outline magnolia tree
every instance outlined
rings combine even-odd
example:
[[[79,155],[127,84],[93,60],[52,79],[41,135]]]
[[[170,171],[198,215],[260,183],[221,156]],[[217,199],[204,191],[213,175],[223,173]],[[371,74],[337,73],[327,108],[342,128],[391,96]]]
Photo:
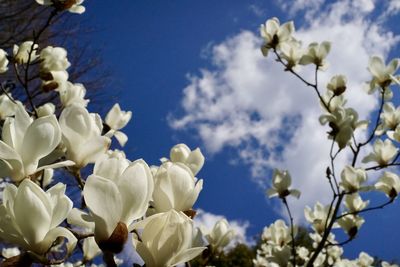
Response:
[[[368,68],[372,79],[366,83],[366,90],[368,94],[378,93],[379,105],[376,117],[371,122],[360,120],[356,110],[346,105],[347,78],[339,74],[332,77],[325,88],[321,88],[318,78],[320,71],[327,69],[328,63],[326,59],[331,47],[330,42],[310,43],[307,48],[302,47],[302,43],[293,36],[295,31],[293,22],[288,22],[281,25],[277,18],[271,18],[261,28],[261,33],[264,43],[261,49],[263,55],[273,57],[283,66],[285,71],[293,75],[315,92],[317,100],[321,105],[322,113],[319,119],[320,123],[328,127],[328,137],[331,141],[330,157],[330,164],[322,175],[329,184],[332,194],[330,205],[324,205],[318,202],[312,207],[306,207],[304,211],[305,219],[310,225],[309,237],[312,241],[312,246],[306,247],[300,243],[296,236],[297,230],[287,201],[288,197],[300,198],[300,191],[291,188],[291,176],[287,170],[275,170],[272,179],[272,188],[267,191],[269,198],[276,197],[280,199],[287,211],[290,224],[288,225],[282,220],[278,220],[264,229],[262,236],[262,244],[254,261],[255,266],[305,266],[309,267],[314,266],[372,266],[375,260],[365,252],[361,252],[357,259],[350,260],[343,257],[343,245],[352,241],[357,235],[365,220],[362,216],[364,213],[380,209],[394,202],[400,192],[400,178],[393,171],[394,166],[400,165],[398,144],[400,140],[400,108],[396,108],[391,101],[393,95],[391,87],[400,85],[396,72],[399,66],[399,59],[394,59],[386,65],[382,58],[374,56],[370,59]],[[378,205],[370,205],[370,201],[364,197],[366,191],[379,191],[387,196],[387,201]],[[350,160],[343,168],[338,170],[337,156],[344,153],[350,153]],[[299,69],[303,66],[311,69],[313,78],[309,80],[299,73]],[[337,240],[334,235],[338,231],[343,231],[348,237],[344,240]],[[368,146],[373,146],[373,151],[362,159],[360,155],[365,153]],[[377,171],[380,176],[377,180],[367,178]],[[397,266],[383,261],[381,267]],[[363,130],[366,137],[361,140],[362,135]]]
[[[149,166],[143,159],[129,160],[121,150],[110,150],[110,145],[116,141],[122,148],[129,138],[121,131],[131,119],[131,111],[122,111],[118,104],[114,105],[103,120],[99,114],[89,112],[85,86],[69,80],[68,69],[70,65],[65,48],[52,46],[40,47],[37,43],[41,35],[57,16],[64,12],[82,13],[86,10],[82,4],[83,0],[35,0],[39,4],[52,10],[42,28],[35,30],[31,39],[15,45],[12,51],[0,50],[0,73],[14,71],[28,101],[27,107],[11,95],[7,88],[1,87],[0,106],[1,133],[0,148],[0,175],[3,181],[2,200],[0,207],[0,238],[3,243],[3,266],[30,266],[34,264],[66,266],[79,266],[102,261],[106,266],[127,265],[120,260],[130,251],[126,247],[133,247],[142,260],[134,263],[139,266],[158,267],[185,264],[202,253],[204,266],[213,257],[222,251],[235,236],[226,220],[218,221],[212,230],[195,228],[192,220],[196,213],[192,208],[202,190],[203,180],[195,178],[204,163],[204,158],[199,148],[193,150],[181,143],[171,149],[169,158],[162,158],[160,166]],[[52,103],[37,106],[28,89],[33,81],[41,80],[43,95],[55,90],[62,105],[59,115]],[[80,189],[78,198],[72,198],[73,187]],[[38,73],[32,73],[32,65],[39,66]]]

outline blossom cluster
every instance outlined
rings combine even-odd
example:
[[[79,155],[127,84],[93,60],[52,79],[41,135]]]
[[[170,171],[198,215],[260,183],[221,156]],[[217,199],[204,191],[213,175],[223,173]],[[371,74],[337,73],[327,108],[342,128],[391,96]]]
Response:
[[[322,177],[329,183],[332,193],[332,202],[327,205],[317,202],[313,208],[307,206],[304,211],[305,220],[308,224],[305,228],[306,236],[313,245],[307,246],[298,240],[298,227],[294,223],[287,200],[289,196],[300,197],[300,191],[291,188],[292,179],[288,171],[274,170],[271,188],[266,192],[269,197],[278,197],[286,207],[290,221],[290,227],[283,220],[279,220],[264,229],[261,246],[254,261],[255,266],[371,266],[374,259],[362,251],[357,260],[344,259],[342,246],[356,238],[364,222],[363,213],[380,209],[394,202],[400,192],[400,178],[390,167],[399,165],[400,119],[400,108],[395,106],[391,100],[393,96],[392,87],[400,85],[396,73],[399,67],[399,59],[394,59],[386,65],[383,59],[377,55],[370,58],[368,69],[371,75],[371,80],[365,82],[366,93],[373,95],[377,92],[380,104],[376,121],[360,120],[356,109],[347,106],[346,94],[348,90],[347,77],[341,74],[334,75],[326,85],[326,90],[321,89],[317,78],[320,71],[326,70],[329,65],[327,58],[331,48],[330,42],[312,43],[303,49],[301,41],[295,38],[294,22],[287,22],[281,25],[277,18],[272,18],[261,26],[261,36],[264,42],[261,48],[262,54],[267,57],[272,54],[283,67],[315,92],[322,107],[322,114],[319,118],[320,124],[328,126],[327,137],[331,140],[330,163]],[[366,198],[369,191],[378,191],[386,194],[387,200],[384,204],[374,206]],[[337,155],[345,151],[351,155],[350,162],[340,170],[340,177],[335,169]],[[309,65],[315,73],[315,80],[310,81],[303,77],[301,71]],[[347,240],[337,241],[334,233],[340,229],[347,235]],[[366,136],[365,140],[357,140],[362,130]],[[382,266],[396,266],[383,261]],[[366,154],[365,158],[359,159],[361,154]],[[369,177],[378,175],[378,179]],[[366,131],[369,125],[370,134]]]
[[[0,74],[10,71],[9,65],[13,64],[17,73],[26,71],[25,79],[20,77],[30,105],[25,105],[5,89],[0,97],[1,138],[0,143],[0,177],[5,184],[0,205],[0,237],[3,241],[19,248],[3,254],[8,264],[37,263],[48,265],[60,264],[68,267],[68,257],[73,254],[79,242],[83,252],[81,261],[74,262],[74,266],[87,264],[101,253],[106,261],[123,251],[126,246],[132,246],[142,259],[147,267],[175,266],[187,262],[201,254],[205,250],[220,251],[233,240],[235,234],[226,220],[217,221],[213,229],[201,229],[194,227],[193,218],[196,213],[193,207],[203,187],[203,180],[196,177],[204,165],[204,157],[199,148],[192,150],[184,144],[178,144],[171,148],[169,158],[162,158],[159,166],[150,166],[142,159],[129,160],[123,151],[110,148],[115,146],[124,147],[129,137],[121,131],[132,118],[132,112],[122,110],[119,104],[115,104],[103,119],[100,114],[91,112],[84,85],[69,80],[68,69],[71,65],[65,48],[52,46],[40,47],[37,35],[33,39],[14,46],[11,52],[0,49]],[[84,12],[83,1],[55,0],[35,0],[40,4],[52,9],[49,21],[59,13],[67,11],[80,14]],[[58,109],[52,102],[36,107],[28,90],[29,84],[33,79],[39,79],[42,94],[55,93],[62,106]],[[73,202],[68,195],[71,185],[81,189],[82,200]],[[28,73],[28,68],[33,65],[38,66],[37,74]],[[67,184],[60,181],[60,176],[72,180]],[[113,136],[118,143],[114,145]]]

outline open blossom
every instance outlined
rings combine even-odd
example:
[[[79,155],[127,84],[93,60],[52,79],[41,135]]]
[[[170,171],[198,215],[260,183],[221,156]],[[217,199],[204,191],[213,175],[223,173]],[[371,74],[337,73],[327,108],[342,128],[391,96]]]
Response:
[[[116,103],[107,114],[105,119],[105,123],[110,127],[110,129],[106,134],[106,136],[110,137],[115,136],[115,137],[122,147],[123,146],[124,146],[128,139],[128,138],[123,132],[119,131],[121,129],[125,127],[130,120],[132,116],[132,112],[130,111],[122,111],[118,103]]]
[[[384,141],[383,141],[379,139],[377,140],[376,140],[373,146],[373,152],[366,156],[362,161],[363,163],[374,162],[378,163],[381,166],[385,166],[390,163],[390,162],[396,155],[398,151],[398,150],[388,138]]]
[[[2,49],[0,49],[0,73],[5,73],[8,69],[8,64],[9,62],[7,58],[7,53]]]
[[[310,207],[306,206],[304,210],[305,217],[308,222],[312,223],[313,227],[313,228],[316,232],[321,233],[323,232],[325,228],[326,222],[328,220],[329,206],[329,205],[324,206],[319,202],[318,201],[315,205],[313,211]],[[332,217],[332,212],[330,215],[329,213],[329,218]],[[333,227],[337,227],[335,223]]]
[[[324,70],[328,67],[328,62],[327,64],[326,58],[329,52],[331,47],[331,43],[326,41],[319,44],[317,43],[313,43],[309,44],[307,51],[302,57],[299,63],[300,64],[302,65],[315,64],[319,69]]]
[[[33,45],[33,41],[26,41],[19,45],[14,45],[13,50],[13,54],[15,61],[19,64],[24,64],[28,63],[28,59],[32,62],[39,57],[38,56],[36,52],[38,45],[36,44]],[[30,54],[30,59],[29,57]]]
[[[10,177],[16,182],[20,181],[25,178],[41,170],[48,168],[54,168],[73,165],[74,163],[70,161],[66,161],[44,166],[40,166],[40,160],[50,154],[59,144],[61,140],[61,131],[55,115],[44,116],[34,120],[30,117],[22,105],[18,105],[15,116],[15,118],[9,117],[4,122],[2,134],[2,141],[0,141],[0,158],[1,160],[0,177]]]
[[[198,175],[196,174],[200,171],[204,164],[204,157],[199,147],[193,150],[191,150],[187,145],[180,143],[182,144],[178,144],[171,148],[170,153],[170,160],[173,162],[179,162],[185,165],[192,171],[193,175]]]
[[[133,245],[138,253],[144,261],[147,267],[170,267],[175,266],[181,263],[187,262],[199,255],[202,251],[206,249],[205,247],[194,246],[194,234],[193,221],[183,213],[172,210],[167,212],[153,215],[140,222],[135,225],[135,229],[143,229],[139,238],[133,237]]]
[[[232,241],[235,236],[235,232],[232,228],[231,230],[229,223],[226,219],[222,219],[218,221],[217,221],[214,226],[212,230],[207,234],[205,236],[209,244],[216,248],[217,248],[221,249],[225,247]]]
[[[274,266],[272,267],[286,266],[290,260],[291,250],[291,246],[292,238],[291,229],[287,226],[283,220],[277,220],[268,227],[264,228],[262,236],[262,240],[264,243],[261,247],[257,252],[257,260],[254,260],[255,266]],[[265,261],[262,260],[264,257]]]
[[[81,14],[85,12],[85,7],[81,4],[85,1],[83,0],[36,0],[37,3],[41,5],[53,5],[59,10],[67,10],[72,13]]]
[[[382,112],[380,117],[381,119],[381,123],[378,128],[376,132],[379,135],[383,134],[386,131],[391,131],[395,131],[397,127],[400,123],[400,107],[395,108],[395,106],[390,102],[386,102],[383,107],[383,112]],[[392,138],[392,136],[390,136],[389,132],[388,133],[389,137]]]
[[[387,88],[392,82],[392,77],[399,67],[399,59],[394,59],[386,66],[382,58],[377,56],[374,56],[370,58],[368,69],[372,75],[373,77],[372,81],[370,83],[369,93],[373,93],[378,86],[382,88]]]
[[[90,214],[81,217],[89,223],[94,222],[94,227],[95,239],[100,248],[118,253],[127,239],[128,227],[132,224],[134,220],[138,219],[144,215],[148,207],[153,190],[153,180],[148,165],[142,160],[138,160],[131,163],[125,159],[120,159],[110,156],[97,161],[93,174],[88,177],[83,192],[85,202],[90,210]],[[110,239],[114,239],[121,238],[119,244],[112,243]],[[119,233],[122,236],[116,237]],[[70,218],[73,220],[77,218]]]
[[[331,113],[320,116],[319,120],[322,125],[328,124],[332,130],[328,133],[329,138],[335,140],[340,148],[342,149],[346,147],[352,136],[355,129],[362,128],[366,127],[367,123],[366,121],[358,121],[358,114],[353,108],[336,107],[336,109],[332,110]]]
[[[102,155],[107,151],[111,141],[108,137],[101,136],[102,128],[102,123],[100,117],[94,114],[90,114],[84,107],[76,105],[71,105],[64,109],[60,116],[59,121],[63,137],[63,142],[67,149],[66,157],[75,162],[77,168],[81,168],[85,166],[89,163],[93,163]]]
[[[187,211],[191,209],[198,197],[203,185],[203,179],[197,180],[190,169],[185,165],[181,163],[175,163],[167,161],[160,166],[154,178],[153,206],[157,212],[164,212],[173,209],[180,211]]]
[[[368,200],[364,202],[358,193],[354,193],[352,194],[346,195],[345,199],[344,204],[349,211],[350,212],[356,212],[364,209],[368,206],[369,202]]]
[[[337,96],[341,95],[345,92],[346,88],[347,79],[346,78],[344,75],[335,75],[337,76],[333,76],[330,81],[327,85],[327,89],[333,92],[334,95]]]
[[[300,42],[296,40],[293,39],[293,40],[285,42],[280,45],[281,57],[286,60],[287,68],[290,69],[294,67],[299,64],[299,62],[302,57],[304,53],[303,49]]]
[[[66,185],[59,183],[45,192],[37,185],[28,179],[26,179],[17,187],[9,183],[5,188],[3,194],[3,202],[0,208],[0,235],[1,239],[19,246],[38,255],[44,255],[51,247],[58,237],[63,237],[67,238],[67,252],[71,253],[76,244],[77,240],[73,234],[65,228],[59,226],[65,219],[72,208],[72,202],[65,194]]]
[[[337,222],[342,229],[347,233],[349,237],[353,238],[357,234],[358,230],[362,225],[365,221],[363,218],[357,215],[346,215],[338,220]]]
[[[292,21],[284,23],[285,24],[280,25],[280,22],[278,18],[274,17],[274,18],[267,20],[266,23],[261,25],[260,29],[260,33],[265,42],[261,49],[264,56],[267,56],[269,49],[274,49],[279,47],[279,45],[283,43],[292,39],[292,35],[294,31],[294,25]]]
[[[355,192],[359,190],[366,181],[367,180],[367,176],[366,171],[360,168],[354,168],[351,166],[345,166],[342,172],[341,173],[341,180],[340,184],[343,189],[347,192]]]
[[[288,171],[281,171],[277,169],[274,170],[272,185],[272,188],[271,188],[267,190],[267,194],[270,198],[273,197],[277,196],[281,198],[283,198],[289,195],[292,195],[299,199],[300,195],[300,191],[295,189],[288,189],[291,185],[291,177]]]
[[[388,197],[393,198],[397,197],[397,196],[400,192],[400,180],[397,174],[390,172],[384,172],[384,173],[379,179],[375,186],[376,189],[385,193]]]

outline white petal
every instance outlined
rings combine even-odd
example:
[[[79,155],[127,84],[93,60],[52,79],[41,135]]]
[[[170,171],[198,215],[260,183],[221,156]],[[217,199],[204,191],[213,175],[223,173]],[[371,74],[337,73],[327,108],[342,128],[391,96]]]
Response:
[[[128,140],[128,136],[124,133],[120,131],[115,131],[114,135],[117,140],[121,146],[125,146],[125,145]]]
[[[29,244],[33,245],[41,242],[49,230],[51,222],[51,204],[49,199],[45,192],[37,185],[26,178],[19,186],[14,205],[15,219],[23,235]]]
[[[22,158],[27,175],[31,174],[36,171],[40,159],[49,154],[57,147],[61,140],[61,131],[56,118],[54,115],[39,118],[32,123],[28,128],[24,137],[22,149],[23,149],[23,153],[21,153]]]
[[[117,224],[121,220],[122,206],[123,205],[120,193],[116,185],[111,181],[102,177],[94,175],[90,175],[87,180],[83,192],[84,198],[87,205],[91,211],[95,215],[96,223],[96,240],[107,240],[114,230]]]
[[[149,168],[147,164],[142,160],[137,160],[130,165],[124,172],[121,176],[119,180],[117,185],[121,194],[123,202],[122,220],[126,225],[130,225],[132,221],[139,218],[143,216],[148,208],[149,202],[153,192],[153,179]]]

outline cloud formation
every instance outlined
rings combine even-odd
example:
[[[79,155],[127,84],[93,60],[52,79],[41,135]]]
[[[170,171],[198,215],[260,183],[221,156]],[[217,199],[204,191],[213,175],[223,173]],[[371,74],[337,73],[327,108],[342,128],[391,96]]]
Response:
[[[201,69],[199,74],[188,75],[189,84],[183,91],[182,104],[183,116],[169,117],[171,127],[177,130],[195,129],[209,153],[217,153],[228,147],[236,148],[238,153],[237,162],[249,164],[254,180],[264,187],[269,184],[272,168],[288,169],[292,174],[294,186],[303,192],[301,201],[292,203],[297,221],[303,217],[303,206],[312,204],[317,200],[325,202],[330,199],[330,190],[325,178],[325,170],[329,163],[330,142],[326,137],[327,128],[320,125],[318,119],[321,114],[321,109],[313,91],[287,72],[270,57],[266,59],[261,55],[260,48],[262,41],[256,32],[243,31],[219,44],[213,46],[210,58],[214,67],[210,69]],[[377,104],[377,97],[365,94],[363,83],[371,79],[367,68],[370,55],[379,55],[386,57],[399,40],[391,31],[385,28],[383,20],[375,22],[371,17],[376,6],[373,0],[351,1],[339,1],[332,4],[326,4],[321,0],[308,1],[296,0],[291,2],[291,13],[305,12],[305,26],[298,28],[295,37],[303,41],[305,45],[314,41],[331,41],[333,45],[328,59],[331,67],[319,76],[319,85],[321,90],[325,90],[325,86],[330,77],[337,74],[345,74],[349,80],[347,93],[348,105],[355,108],[362,119],[369,119]],[[338,165],[343,166],[348,160],[350,153],[343,153],[338,160]],[[312,79],[312,73],[305,68],[301,74],[308,79]],[[358,133],[357,138],[362,138],[365,133]],[[282,8],[286,5],[287,1],[282,1]]]

